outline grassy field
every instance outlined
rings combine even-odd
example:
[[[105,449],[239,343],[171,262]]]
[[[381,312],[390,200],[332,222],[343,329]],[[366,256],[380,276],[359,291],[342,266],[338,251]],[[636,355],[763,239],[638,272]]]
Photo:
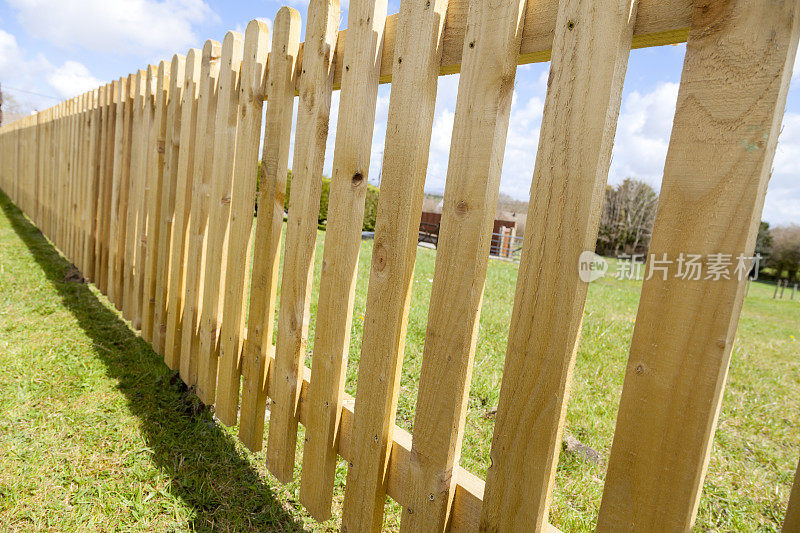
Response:
[[[235,429],[220,427],[93,286],[64,280],[70,265],[0,192],[0,451],[0,530],[263,531],[336,531],[337,520],[315,525],[297,501],[298,482],[283,487],[266,473],[264,453],[250,454],[237,442]],[[772,301],[772,287],[754,283],[745,304],[696,529],[703,531],[779,531],[800,449],[800,343],[800,301]],[[630,338],[634,327],[640,283],[608,278],[591,283],[565,431],[600,452],[600,465],[563,451],[558,468],[550,521],[565,531],[590,531],[597,516]],[[490,410],[496,407],[517,265],[497,260],[490,262],[471,389],[462,464],[480,476],[486,474],[493,422]],[[412,431],[435,251],[419,248],[397,422]],[[355,394],[359,343],[363,321],[371,242],[362,244],[347,388]],[[385,528],[397,529],[399,517],[397,505],[391,504]],[[335,505],[340,506],[345,469],[342,463]],[[322,260],[323,232],[319,233],[317,271]]]

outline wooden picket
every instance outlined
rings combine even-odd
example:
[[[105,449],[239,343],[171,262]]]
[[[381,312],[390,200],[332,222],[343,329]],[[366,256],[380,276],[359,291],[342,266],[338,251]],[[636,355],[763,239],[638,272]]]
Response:
[[[494,0],[402,0],[399,13],[386,17],[387,0],[350,0],[349,29],[339,31],[339,0],[310,0],[305,43],[300,43],[300,13],[284,6],[275,17],[270,54],[268,24],[255,19],[246,30],[143,69],[0,128],[0,187],[110,301],[225,424],[239,424],[239,438],[251,451],[263,448],[268,407],[267,468],[283,483],[294,479],[298,425],[306,425],[299,499],[318,521],[331,517],[338,456],[349,464],[342,511],[342,531],[378,531],[382,526],[386,494],[401,504],[403,531],[556,531],[547,517],[588,284],[569,266],[594,245],[630,49],[688,42],[651,249],[657,255],[678,256],[679,252],[749,254],[753,249],[800,33],[799,0]],[[744,294],[743,281],[693,281],[655,276],[644,282],[597,526],[597,531],[685,531],[694,524]],[[529,228],[523,246],[486,483],[461,467],[459,461],[487,260],[517,64],[552,60],[530,198]],[[439,75],[461,72],[413,434],[394,425],[417,241]],[[362,224],[379,83],[392,83],[378,209],[355,399],[344,392]],[[305,366],[322,173],[333,90],[341,92],[311,369]],[[791,494],[784,532],[800,528],[800,472]],[[284,205],[295,96],[298,100],[290,201],[284,225]],[[286,238],[278,299],[278,275],[284,226]]]
[[[145,192],[147,199],[146,211],[148,220],[147,232],[145,236],[145,250],[156,251],[160,230],[159,217],[162,200],[162,184],[164,180],[165,165],[165,152],[164,148],[167,116],[167,105],[173,101],[170,94],[171,74],[167,60],[159,63],[156,85],[153,94],[153,119],[149,129],[146,149],[147,155],[147,174],[145,180]],[[149,342],[153,342],[152,327],[155,304],[156,269],[156,253],[146,253],[144,271],[141,332],[144,339]]]
[[[200,323],[203,297],[203,288],[210,193],[210,177],[214,155],[215,119],[217,106],[218,84],[220,69],[221,46],[217,41],[209,40],[205,44],[202,53],[195,149],[196,159],[193,167],[191,204],[189,241],[187,253],[186,280],[184,296],[184,314],[181,319],[182,331],[180,337],[180,372],[183,379],[189,386],[197,385],[197,377]]]
[[[564,421],[569,384],[574,363],[588,285],[580,280],[577,269],[563,269],[563,264],[578,264],[581,252],[595,249],[599,219],[635,18],[636,1],[607,0],[591,6],[584,2],[565,2],[560,5],[549,86],[539,137],[548,141],[540,143],[531,188],[529,213],[530,231],[526,232],[519,272],[497,414],[480,527],[490,530],[511,530],[531,524],[538,528],[546,523]]]
[[[179,369],[180,361],[180,349],[179,334],[182,330],[182,321],[184,314],[184,296],[187,273],[186,269],[188,249],[188,230],[192,201],[192,183],[195,161],[195,152],[199,91],[199,83],[201,72],[202,53],[199,49],[191,48],[186,57],[182,94],[179,144],[180,150],[178,155],[172,241],[169,274],[166,325],[163,316],[154,327],[164,327],[164,362],[173,370]]]
[[[353,21],[346,35],[339,38],[347,41],[343,58],[346,68],[341,80],[340,99],[326,233],[326,245],[323,251],[323,271],[321,275],[315,338],[315,353],[312,375],[311,405],[322,406],[323,415],[318,418],[321,425],[308,427],[307,439],[320,439],[320,455],[306,454],[307,470],[318,470],[327,484],[333,483],[336,456],[321,448],[326,445],[331,446],[336,442],[337,420],[344,398],[344,382],[350,338],[361,230],[371,150],[373,128],[362,126],[374,122],[379,80],[380,65],[376,58],[380,56],[384,37],[387,0],[357,0],[349,5],[348,19]],[[362,503],[351,493],[344,503],[342,528],[348,528],[347,507],[354,514],[359,511],[356,507]],[[284,468],[288,469],[290,458],[284,450]],[[356,475],[351,467],[347,476]],[[375,446],[371,440],[363,446]],[[291,361],[293,367],[300,361]],[[268,437],[273,440],[271,428]],[[278,354],[276,343],[276,366]],[[358,454],[357,446],[353,451]]]
[[[216,414],[222,422],[231,425],[236,424],[239,398],[240,364],[240,350],[243,333],[243,318],[246,299],[246,277],[249,272],[249,246],[253,221],[252,211],[258,172],[258,157],[267,62],[269,31],[267,25],[260,21],[252,21],[246,29],[239,95],[239,126],[236,139],[235,170],[233,177],[229,237],[225,283],[222,322],[220,328],[220,360],[216,406]],[[287,67],[283,63],[284,54],[272,54],[272,69],[276,72],[286,71]],[[276,18],[275,36],[282,30],[286,11],[281,11]],[[273,41],[273,49],[277,50],[292,43]],[[276,106],[283,107],[285,102],[270,98],[270,107]],[[290,56],[297,52],[288,51]]]
[[[152,267],[155,277],[150,288],[153,300],[152,323],[142,327],[152,326],[153,349],[160,355],[164,355],[167,307],[169,296],[171,270],[170,266],[178,176],[182,126],[181,124],[184,80],[185,76],[186,60],[184,56],[177,54],[173,57],[170,69],[169,104],[165,109],[163,145],[160,138],[157,152],[160,156],[163,151],[163,178],[161,183],[159,211],[153,225],[157,228],[153,234],[158,240],[152,244],[158,258]]]
[[[677,257],[681,253],[752,255],[782,118],[800,26],[800,2],[753,2],[738,0],[710,9],[702,4],[694,6],[673,127],[649,252],[655,257]],[[625,378],[598,524],[598,531],[617,531],[637,527],[647,529],[689,529],[694,521],[717,420],[746,283],[739,279],[688,281],[675,275],[654,276],[644,281]],[[748,54],[742,56],[742,42],[748,42]],[[718,114],[720,102],[725,102],[725,111]],[[707,113],[715,114],[713,122],[706,120]],[[734,64],[736,76],[727,71]]]
[[[226,34],[223,43],[218,88],[218,100],[216,110],[214,144],[215,152],[211,173],[207,244],[202,307],[199,332],[198,375],[197,388],[198,397],[206,404],[214,404],[217,380],[218,358],[218,328],[221,321],[221,303],[224,293],[220,287],[224,287],[227,263],[227,251],[232,182],[238,121],[239,77],[243,54],[243,40],[241,34],[231,31]]]

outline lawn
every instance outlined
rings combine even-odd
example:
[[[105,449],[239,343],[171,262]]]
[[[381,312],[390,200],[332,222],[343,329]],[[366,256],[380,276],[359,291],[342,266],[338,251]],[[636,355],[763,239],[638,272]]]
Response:
[[[0,525],[4,530],[263,531],[336,531],[337,519],[316,525],[297,501],[298,482],[283,486],[266,473],[264,453],[250,453],[236,440],[236,429],[220,426],[93,286],[64,279],[70,265],[0,192],[0,451]],[[753,282],[745,302],[696,529],[716,531],[779,531],[800,449],[800,344],[800,301],[772,300],[773,286]],[[596,520],[641,283],[605,278],[590,285],[565,432],[600,452],[599,465],[564,451],[560,456],[550,520],[564,531],[590,531]],[[493,423],[491,410],[497,403],[517,265],[495,259],[489,264],[461,464],[482,477],[486,473]],[[412,431],[426,319],[436,252],[420,247],[417,260],[397,423]],[[362,243],[346,391],[354,395],[372,241]],[[397,529],[399,516],[396,504],[387,512],[386,529]],[[341,462],[335,506],[341,505],[345,467]],[[321,264],[324,232],[318,233],[317,276]],[[317,285],[315,281],[310,341],[312,347]]]

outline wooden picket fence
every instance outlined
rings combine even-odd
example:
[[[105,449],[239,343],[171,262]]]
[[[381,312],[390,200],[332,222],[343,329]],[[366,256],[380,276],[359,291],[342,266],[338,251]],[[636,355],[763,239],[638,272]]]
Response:
[[[350,0],[347,31],[339,31],[338,0],[310,0],[305,43],[301,43],[299,12],[284,6],[275,17],[270,40],[267,24],[253,20],[244,31],[139,71],[0,129],[0,186],[67,257],[103,292],[226,425],[239,424],[239,438],[252,451],[263,447],[265,412],[269,401],[268,468],[282,483],[292,480],[299,423],[306,426],[299,499],[319,521],[330,517],[337,453],[349,462],[342,515],[342,531],[375,531],[381,527],[387,493],[403,506],[403,531],[556,531],[546,521],[587,289],[577,272],[579,254],[594,247],[630,48],[688,42],[651,249],[652,254],[752,254],[800,32],[800,2],[792,0],[468,0],[403,0],[398,14],[386,17],[387,0]],[[745,287],[739,280],[699,281],[656,276],[644,282],[597,525],[598,531],[684,531],[694,524]],[[485,482],[458,466],[477,329],[517,64],[550,60],[551,65],[488,473]],[[413,436],[394,424],[438,76],[461,72]],[[378,212],[355,400],[343,392],[378,84],[392,83]],[[322,171],[332,91],[341,93],[311,370],[304,366]],[[299,100],[276,339],[273,333],[293,106]],[[249,283],[249,249],[262,128],[261,180]],[[784,530],[800,531],[800,491],[796,482]]]

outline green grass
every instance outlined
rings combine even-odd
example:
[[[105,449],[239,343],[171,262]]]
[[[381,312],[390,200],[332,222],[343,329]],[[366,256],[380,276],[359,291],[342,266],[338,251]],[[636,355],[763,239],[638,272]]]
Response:
[[[335,531],[337,519],[316,525],[297,501],[298,482],[283,486],[266,473],[264,453],[250,453],[236,440],[236,429],[219,426],[93,286],[62,281],[70,265],[4,195],[0,194],[0,459],[0,530],[263,531]],[[800,301],[772,301],[772,286],[753,283],[745,304],[697,524],[698,531],[779,531],[800,447],[800,365],[798,361]],[[590,286],[565,431],[599,451],[604,463],[597,465],[563,452],[559,463],[550,520],[564,531],[590,531],[596,518],[641,284],[606,277]],[[479,476],[485,476],[494,422],[488,412],[497,402],[518,265],[493,259],[489,264],[461,463]],[[420,248],[415,272],[397,423],[411,431],[436,251]],[[362,243],[346,389],[354,395],[372,241]],[[319,233],[312,312],[311,347],[324,232]],[[385,528],[396,529],[400,518],[397,504],[389,504]],[[341,505],[346,468],[340,463],[334,509]]]

